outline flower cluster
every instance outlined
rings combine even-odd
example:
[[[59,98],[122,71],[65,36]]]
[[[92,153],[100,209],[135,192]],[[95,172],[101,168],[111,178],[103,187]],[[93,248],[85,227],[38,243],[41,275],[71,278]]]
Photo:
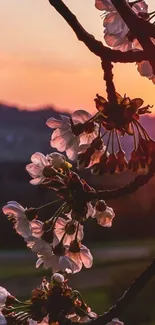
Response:
[[[50,202],[46,205],[35,208],[25,208],[15,201],[10,201],[3,208],[3,212],[9,219],[13,221],[16,232],[23,237],[28,246],[33,252],[37,253],[38,259],[36,265],[38,267],[43,264],[44,268],[52,268],[54,272],[58,269],[64,272],[68,272],[75,273],[80,271],[83,265],[87,268],[91,267],[93,262],[93,258],[89,249],[82,244],[84,233],[83,226],[89,217],[95,218],[98,224],[104,227],[111,227],[115,214],[112,208],[107,206],[105,201],[101,200],[97,200],[92,202],[87,198],[96,190],[88,185],[85,180],[80,178],[77,173],[71,170],[72,165],[67,161],[64,155],[57,152],[45,155],[39,152],[35,152],[31,158],[31,163],[26,166],[26,169],[32,178],[29,182],[34,185],[41,185],[46,187],[50,190],[54,190],[59,199],[56,201],[62,201],[60,208],[48,219],[44,222],[38,219],[39,211],[48,205],[52,205],[55,202]],[[97,95],[95,101],[97,112],[93,117],[84,111],[75,111],[70,118],[61,115],[61,120],[57,120],[50,118],[46,123],[51,127],[56,129],[52,135],[52,145],[61,151],[66,151],[67,155],[72,159],[78,154],[78,167],[90,168],[94,174],[100,174],[120,172],[127,170],[143,174],[147,173],[155,160],[155,143],[149,136],[139,121],[140,114],[150,113],[149,106],[142,107],[144,101],[140,98],[131,99],[126,96],[123,97],[116,92],[116,103],[109,102],[101,96]],[[122,147],[120,137],[125,134],[132,136],[134,141],[134,147],[128,162]],[[108,134],[106,146],[103,137]]]
[[[97,314],[91,311],[91,309],[84,301],[80,293],[68,286],[67,281],[64,277],[60,272],[55,272],[52,276],[49,282],[44,278],[40,286],[34,289],[28,301],[22,302],[17,299],[9,294],[5,288],[0,287],[0,295],[1,299],[0,302],[1,314],[0,316],[1,324],[17,324],[22,325],[26,324],[33,325],[37,325],[38,323],[42,325],[49,324],[58,324],[59,320],[62,316],[68,318],[74,322],[86,323],[92,319],[97,318]]]
[[[95,7],[99,10],[103,11],[102,17],[103,19],[104,33],[104,37],[106,44],[116,50],[126,51],[131,50],[142,50],[141,45],[131,32],[115,8],[112,4],[110,0],[95,0]],[[150,13],[148,11],[148,6],[144,0],[140,1],[135,1],[129,3],[132,9],[138,17],[144,20],[150,21],[155,15],[154,11]],[[146,77],[150,79],[155,84],[155,78],[151,64],[147,61],[136,62],[138,71],[141,75]],[[152,41],[155,45],[155,39],[151,38]]]
[[[77,111],[73,113],[69,121],[69,118],[61,115],[62,121],[51,118],[47,121],[47,125],[56,129],[52,134],[52,139],[51,143],[57,150],[64,151],[64,149],[71,160],[77,157],[77,164],[78,168],[90,168],[93,174],[117,173],[128,170],[142,174],[144,174],[148,172],[151,157],[141,144],[143,142],[145,142],[147,147],[153,142],[139,121],[140,116],[147,113],[151,113],[149,105],[143,107],[143,100],[140,98],[131,99],[125,95],[124,97],[117,93],[116,94],[116,103],[109,102],[104,98],[97,94],[95,100],[97,112],[94,116],[89,116],[83,111]],[[134,145],[129,162],[122,148],[120,138],[126,134],[132,136]],[[105,146],[104,137],[107,137],[107,142]],[[34,169],[34,173],[29,173],[33,176],[36,173]],[[76,147],[72,144],[76,142]],[[30,172],[28,164],[27,170]],[[67,119],[66,123],[62,122]],[[32,168],[33,170],[33,164],[31,164]]]
[[[68,281],[61,272],[58,271],[52,275],[52,276],[49,282],[44,277],[40,286],[32,290],[32,293],[28,300],[24,301],[20,301],[15,297],[9,294],[5,288],[0,287],[0,320],[2,325],[6,325],[7,324],[12,325],[16,324],[21,325],[35,325],[39,324],[42,325],[55,324],[59,325],[59,321],[62,321],[62,318],[67,320],[68,319],[74,323],[86,323],[91,320],[95,320],[98,316],[85,302],[82,297],[79,291],[75,290],[68,286]],[[114,319],[106,325],[125,325],[117,319]]]
[[[19,203],[12,201],[7,203],[7,205],[3,207],[3,213],[8,216],[8,218],[14,222],[14,227],[17,233],[22,236],[27,244],[27,247],[37,254],[38,258],[36,265],[38,268],[42,263],[45,268],[52,268],[55,272],[58,268],[62,271],[74,273],[79,272],[83,265],[87,268],[91,267],[93,262],[93,258],[89,249],[81,243],[84,237],[83,228],[83,223],[90,217],[95,218],[100,225],[104,227],[109,227],[112,225],[112,221],[115,215],[112,208],[108,207],[105,202],[101,200],[96,202],[94,207],[91,202],[87,202],[87,193],[94,191],[89,185],[74,172],[68,170],[68,165],[66,161],[63,162],[64,169],[60,172],[60,168],[56,169],[56,164],[54,158],[52,165],[43,165],[42,174],[38,160],[34,160],[34,154],[33,157],[33,163],[27,167],[27,170],[31,166],[30,174],[34,176],[34,185],[40,176],[43,185],[55,190],[60,199],[58,201],[64,200],[61,206],[50,219],[47,219],[44,223],[38,219],[39,211],[47,205],[36,208],[24,209]],[[48,172],[48,176],[44,178],[41,176],[45,174],[46,167]],[[44,155],[40,154],[41,163]],[[52,206],[53,201],[47,204]],[[39,159],[39,153],[37,153],[37,159]],[[58,156],[55,156],[57,161],[58,163]],[[58,154],[62,160],[61,154]]]

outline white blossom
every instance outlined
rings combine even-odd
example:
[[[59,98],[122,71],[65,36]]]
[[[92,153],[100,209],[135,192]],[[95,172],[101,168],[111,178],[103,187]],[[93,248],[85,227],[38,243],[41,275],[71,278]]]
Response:
[[[42,153],[38,152],[35,152],[31,157],[31,159],[32,163],[28,164],[26,167],[26,169],[30,175],[33,179],[31,180],[30,181],[31,184],[36,185],[40,184],[41,183],[46,179],[43,174],[43,171],[46,166],[49,165],[49,161],[48,161],[47,157],[45,157]]]
[[[58,151],[62,152],[66,151],[67,156],[70,160],[74,160],[78,157],[77,156],[79,145],[87,143],[91,143],[96,136],[97,136],[97,131],[98,127],[99,126],[95,125],[95,129],[91,132],[84,132],[80,131],[76,134],[73,129],[79,125],[81,125],[88,121],[91,117],[91,115],[87,112],[83,110],[76,110],[71,116],[71,118],[68,117],[63,115],[60,115],[61,119],[62,120],[60,120],[53,118],[49,118],[46,123],[50,128],[55,129],[52,134],[50,143],[52,147],[57,149]],[[72,124],[71,122],[72,119]]]
[[[12,296],[10,294],[5,288],[0,286],[0,310],[1,312],[4,307],[8,296]]]
[[[118,49],[122,51],[127,51],[131,49],[135,49],[134,44],[134,37],[132,41],[132,35],[130,35],[129,29],[124,21],[114,7],[113,8],[109,6],[109,2],[104,0],[103,0],[98,3],[100,4],[95,6],[100,10],[103,10],[108,11],[107,12],[104,16],[103,22],[104,30],[104,38],[108,46],[112,47],[114,49]],[[145,1],[142,0],[132,6],[133,11],[139,16],[144,14],[144,15],[148,13],[148,6]],[[103,9],[102,9],[102,5],[103,5]]]
[[[26,169],[30,175],[30,176],[34,179],[30,180],[30,184],[37,185],[45,181],[46,178],[43,172],[46,166],[50,166],[57,169],[61,168],[64,164],[66,160],[65,159],[64,155],[61,154],[56,152],[49,154],[48,153],[45,157],[42,153],[39,152],[35,152],[31,157],[31,159],[32,163],[28,164],[26,167]]]
[[[104,227],[111,227],[112,225],[113,218],[115,217],[115,214],[112,208],[108,206],[104,206],[106,207],[102,209],[97,209],[97,204],[94,209],[93,218],[96,218],[98,223],[99,224]]]
[[[75,273],[79,272],[82,268],[83,264],[86,268],[88,268],[92,267],[93,262],[93,258],[91,254],[89,249],[85,246],[81,244],[79,247],[79,252],[72,253],[74,252],[70,251],[70,247],[65,245],[66,251],[65,255],[70,258],[73,262],[75,262],[77,266],[73,273]]]
[[[82,240],[84,235],[83,232],[83,227],[80,223],[78,227],[78,224],[78,223],[76,220],[74,223],[70,220],[66,220],[63,218],[59,217],[56,222],[54,232],[59,241],[61,240],[65,232],[66,232],[66,234],[63,240],[63,244],[65,245],[69,245],[71,241],[72,241],[75,239],[75,235],[77,227],[79,228],[78,229],[77,238],[80,242]]]
[[[3,213],[14,219],[14,227],[17,233],[23,237],[25,239],[32,236],[40,237],[42,234],[43,233],[42,228],[43,223],[40,221],[35,219],[31,221],[28,220],[26,214],[25,214],[27,210],[17,202],[15,201],[9,201],[3,208]]]

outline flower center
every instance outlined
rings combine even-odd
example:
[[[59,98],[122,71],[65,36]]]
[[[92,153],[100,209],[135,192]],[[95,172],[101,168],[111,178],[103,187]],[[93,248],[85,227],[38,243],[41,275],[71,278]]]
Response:
[[[73,253],[79,253],[80,251],[80,243],[77,242],[77,240],[75,240],[70,243],[69,251]]]
[[[65,227],[65,231],[67,235],[73,235],[75,233],[76,229],[75,223],[74,225],[72,222],[73,221],[69,222],[68,222]]]

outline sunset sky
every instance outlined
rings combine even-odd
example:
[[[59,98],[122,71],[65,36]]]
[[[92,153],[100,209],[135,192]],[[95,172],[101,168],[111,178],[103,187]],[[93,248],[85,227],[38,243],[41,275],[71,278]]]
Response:
[[[48,0],[0,0],[0,42],[1,46],[0,57],[0,101],[20,106],[20,108],[27,108],[32,109],[41,107],[47,105],[52,105],[60,109],[71,111],[82,108],[90,111],[94,111],[94,104],[93,100],[97,92],[105,97],[105,90],[100,62],[99,58],[94,56],[81,42],[79,42],[71,29],[63,19],[50,5]],[[155,104],[155,86],[147,79],[140,76],[134,64],[123,65],[115,64],[115,78],[117,91],[123,95],[125,93],[131,97],[141,97],[145,100],[145,104]],[[100,17],[101,12],[95,9],[94,4],[95,0],[63,0],[76,15],[79,20],[90,33],[94,34],[97,39],[103,40],[103,32],[102,21]],[[153,4],[154,0],[148,0],[150,11],[153,10]]]

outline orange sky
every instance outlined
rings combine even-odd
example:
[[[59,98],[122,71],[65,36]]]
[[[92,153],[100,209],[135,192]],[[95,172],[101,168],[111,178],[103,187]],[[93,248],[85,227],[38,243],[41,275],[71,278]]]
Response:
[[[34,108],[46,105],[53,105],[56,107],[72,111],[81,108],[93,111],[94,107],[93,99],[97,93],[105,96],[104,83],[102,79],[102,71],[100,67],[100,60],[87,50],[85,46],[77,40],[73,32],[67,24],[56,12],[49,4],[47,0],[0,0],[1,7],[0,16],[0,40],[1,44],[0,61],[0,101],[4,101],[11,104],[15,104],[23,108],[27,107]],[[115,67],[115,78],[117,91],[123,95],[125,93],[132,97],[141,97],[145,100],[145,104],[155,104],[155,85],[145,78],[140,77],[134,64],[124,65],[117,64]],[[88,31],[94,34],[96,38],[103,40],[103,34],[102,21],[100,17],[100,12],[94,8],[94,4],[95,0],[63,0],[73,11]],[[153,0],[148,0],[147,2],[150,6],[150,12],[153,8]]]

